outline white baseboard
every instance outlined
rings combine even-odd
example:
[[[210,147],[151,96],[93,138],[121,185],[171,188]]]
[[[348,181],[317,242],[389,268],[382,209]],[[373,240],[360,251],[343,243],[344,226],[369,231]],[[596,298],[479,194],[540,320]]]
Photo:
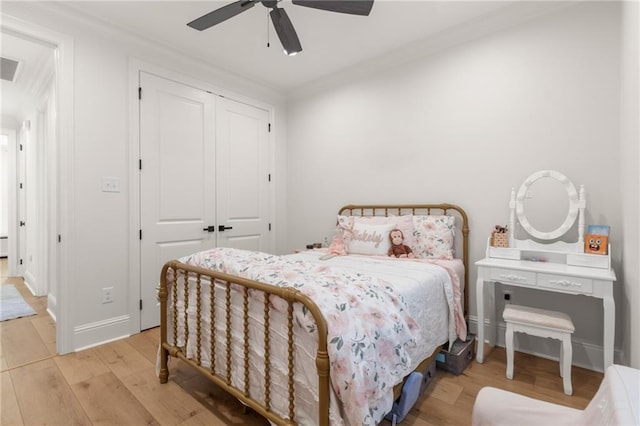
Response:
[[[560,344],[558,340],[541,338],[520,333],[514,333],[514,347],[515,351],[521,352],[544,358],[559,361],[559,356]],[[572,346],[573,350],[572,365],[594,371],[603,372],[604,353],[603,346],[572,338]],[[497,326],[496,346],[505,347],[505,336],[506,326],[504,322],[499,322]],[[477,334],[477,317],[469,316],[469,324],[470,332]],[[485,319],[485,340],[491,325],[489,321]],[[616,350],[614,354],[614,359],[620,359],[620,354]]]
[[[129,315],[125,315],[116,317],[93,323],[85,324],[74,328],[74,351],[79,351],[113,341],[122,339],[130,336],[130,321],[131,319]]]
[[[57,306],[57,301],[56,297],[51,294],[48,294],[47,297],[47,309],[46,309],[48,313],[54,320],[55,321],[56,320]]]
[[[33,296],[37,296],[35,291],[34,288],[35,279],[31,273],[27,271],[24,276],[23,279],[24,284]]]

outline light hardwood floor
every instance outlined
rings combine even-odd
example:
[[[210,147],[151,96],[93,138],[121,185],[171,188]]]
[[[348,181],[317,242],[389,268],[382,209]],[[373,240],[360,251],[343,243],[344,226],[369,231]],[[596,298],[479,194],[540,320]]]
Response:
[[[239,403],[180,361],[171,360],[169,384],[160,385],[155,374],[155,363],[160,330],[154,329],[127,338],[75,353],[62,356],[55,355],[55,324],[45,311],[47,298],[34,298],[19,278],[5,277],[6,259],[2,259],[2,285],[14,284],[37,312],[35,316],[0,322],[2,353],[0,360],[0,425],[157,425],[269,425],[266,421],[252,412],[244,414]],[[405,420],[402,426],[449,425],[469,425],[475,396],[483,386],[492,386],[580,409],[584,408],[595,393],[603,377],[601,373],[574,367],[572,373],[574,396],[564,396],[556,362],[520,353],[516,354],[514,380],[505,379],[506,362],[504,348],[487,348],[487,359],[483,365],[472,361],[462,375],[456,376],[438,369],[430,387]]]

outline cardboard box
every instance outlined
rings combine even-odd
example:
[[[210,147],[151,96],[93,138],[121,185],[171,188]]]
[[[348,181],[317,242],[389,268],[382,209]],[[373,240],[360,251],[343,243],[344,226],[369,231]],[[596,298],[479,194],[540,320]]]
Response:
[[[595,254],[606,255],[608,247],[608,235],[590,234],[586,234],[584,238],[584,253]]]
[[[466,341],[462,341],[458,338],[449,350],[443,349],[436,358],[436,366],[447,371],[457,375],[461,374],[474,357],[475,353],[475,346],[476,336],[472,334],[468,334]]]

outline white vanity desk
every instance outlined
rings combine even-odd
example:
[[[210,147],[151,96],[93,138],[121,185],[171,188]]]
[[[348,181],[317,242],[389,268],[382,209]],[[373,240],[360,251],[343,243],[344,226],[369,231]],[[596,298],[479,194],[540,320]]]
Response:
[[[496,323],[494,316],[494,298],[495,282],[521,287],[532,288],[545,291],[589,296],[602,299],[604,310],[604,370],[613,363],[615,328],[615,307],[613,295],[613,283],[616,279],[614,271],[610,269],[603,269],[546,262],[492,258],[485,258],[475,263],[478,275],[476,286],[477,312],[478,318],[478,338],[477,361],[482,364],[484,357],[484,349],[482,344],[485,340],[483,325],[485,321],[485,310],[484,289],[486,284],[489,288],[489,303],[488,310],[490,318],[491,332],[488,339],[491,346],[495,345]]]
[[[606,255],[584,254],[584,214],[585,204],[584,187],[580,188],[580,194],[566,176],[553,170],[543,170],[530,175],[516,194],[512,189],[510,205],[509,247],[492,247],[488,241],[485,258],[476,262],[477,270],[476,292],[478,333],[477,362],[482,363],[484,359],[485,325],[485,308],[488,308],[490,322],[489,345],[495,346],[497,323],[495,316],[495,282],[513,286],[530,288],[543,291],[588,296],[602,299],[604,311],[604,340],[603,344],[604,360],[604,370],[613,363],[615,328],[615,305],[613,295],[613,287],[616,277],[610,266],[610,246]],[[559,191],[553,200],[544,200],[543,207],[538,209],[538,216],[546,217],[547,206],[565,205],[560,218],[565,221],[558,227],[550,231],[540,231],[530,223],[530,213],[525,214],[525,205],[530,212],[536,212],[531,202],[535,197],[533,190],[536,182],[537,188],[548,192]],[[574,243],[559,241],[548,243],[544,241],[556,240],[565,235],[573,226],[578,218],[578,240]],[[512,230],[516,229],[516,216],[521,229],[539,241],[529,239],[517,240]],[[485,286],[488,286],[489,302],[485,307]],[[537,228],[548,228],[549,224],[537,222]],[[549,181],[560,188],[549,187]]]

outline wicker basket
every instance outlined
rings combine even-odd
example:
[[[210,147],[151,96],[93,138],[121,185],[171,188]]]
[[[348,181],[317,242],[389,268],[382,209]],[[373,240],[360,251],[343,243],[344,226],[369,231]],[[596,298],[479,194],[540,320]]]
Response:
[[[508,232],[502,233],[494,232],[496,233],[492,233],[492,237],[491,244],[494,247],[509,247],[509,234]]]

